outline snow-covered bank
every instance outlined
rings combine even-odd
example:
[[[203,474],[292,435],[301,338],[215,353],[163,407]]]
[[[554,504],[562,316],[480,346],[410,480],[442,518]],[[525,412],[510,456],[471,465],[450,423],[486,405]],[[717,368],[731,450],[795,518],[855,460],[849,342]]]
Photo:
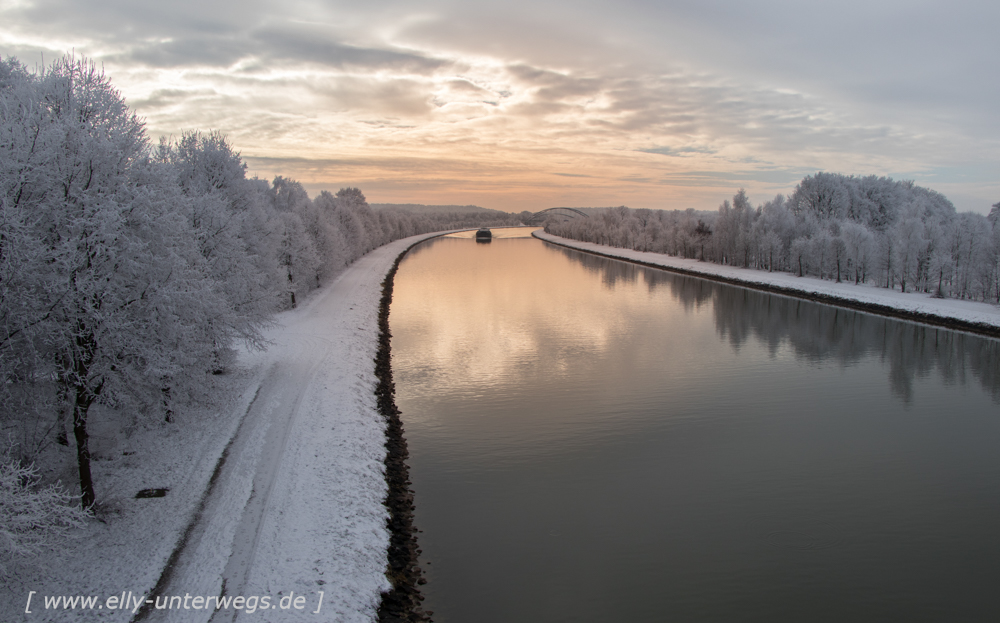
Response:
[[[216,379],[217,391],[227,394],[212,402],[223,411],[177,413],[175,423],[138,430],[130,441],[135,451],[102,456],[96,480],[106,507],[105,522],[91,521],[59,562],[19,575],[5,587],[0,621],[131,620],[133,612],[109,607],[108,598],[131,592],[134,597],[211,596],[225,595],[257,597],[255,613],[245,601],[242,610],[257,621],[281,621],[306,612],[315,621],[373,621],[382,591],[389,588],[385,575],[389,536],[386,526],[384,462],[385,422],[376,409],[374,361],[377,348],[381,282],[401,252],[434,233],[391,242],[361,258],[297,309],[280,314],[266,336],[272,345],[265,351],[241,353],[238,372]],[[192,599],[183,608],[152,610],[146,620],[208,621],[215,607],[194,608]],[[96,596],[99,608],[45,609],[44,596]],[[134,499],[137,490],[153,487],[170,488],[165,498]],[[164,567],[183,537],[185,542],[173,568],[153,594]],[[292,594],[305,598],[301,608],[281,609],[278,604]],[[214,619],[231,620],[236,610],[228,609]],[[268,596],[270,609],[263,609],[263,598]]]
[[[923,293],[906,293],[868,285],[859,285],[821,280],[813,277],[798,277],[789,273],[763,271],[715,264],[650,252],[642,252],[567,239],[538,230],[532,235],[547,242],[587,252],[686,274],[847,307],[864,311],[992,336],[1000,338],[1000,308],[986,303],[953,299],[938,299]]]

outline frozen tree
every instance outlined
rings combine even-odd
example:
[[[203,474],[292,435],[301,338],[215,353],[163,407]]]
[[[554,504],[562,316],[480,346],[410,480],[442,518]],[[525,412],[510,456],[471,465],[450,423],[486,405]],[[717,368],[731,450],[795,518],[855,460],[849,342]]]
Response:
[[[810,260],[809,264],[821,279],[826,277],[830,270],[833,259],[833,237],[826,228],[822,228],[817,234],[810,239],[810,244],[808,248],[810,256]]]
[[[318,243],[318,251],[329,274],[335,274],[351,262],[351,246],[348,241],[338,213],[339,208],[335,196],[328,191],[323,191],[313,200],[313,211],[311,216],[304,221],[306,227],[316,232]]]
[[[909,215],[899,220],[893,233],[897,243],[894,250],[896,254],[895,269],[898,274],[902,292],[906,292],[908,281],[911,285],[919,276],[919,266],[927,247],[924,237],[924,225],[916,215]]]
[[[311,203],[308,194],[299,182],[280,176],[276,176],[272,182],[269,192],[273,207],[280,212],[290,212],[299,213],[303,211],[306,205]]]
[[[988,217],[972,213],[958,214],[950,201],[941,194],[910,182],[875,176],[857,177],[821,172],[803,179],[788,200],[780,195],[754,209],[742,188],[715,213],[610,209],[593,218],[546,224],[549,232],[584,241],[666,253],[732,265],[788,270],[801,276],[809,274],[839,281],[851,277],[856,284],[873,282],[882,286],[1000,302],[1000,203],[994,205]]]
[[[842,182],[841,176],[825,173],[819,173],[802,179],[791,199],[792,209],[796,214],[808,212],[822,219],[839,219],[847,217],[850,207],[850,193],[847,187]]]
[[[308,236],[313,240],[318,262],[315,276],[315,286],[319,287],[323,282],[335,274],[347,264],[346,240],[336,222],[331,193],[324,192],[301,208],[300,217]],[[397,224],[397,238],[412,235],[412,227],[401,227]],[[404,219],[397,219],[399,224]]]
[[[82,526],[87,516],[80,508],[71,505],[73,497],[58,483],[44,487],[38,486],[39,478],[37,470],[33,465],[24,465],[13,457],[9,450],[0,456],[0,578],[7,578],[11,570],[8,565],[13,562],[30,562],[40,555],[59,548],[63,543],[71,529]]]
[[[773,271],[780,261],[782,254],[782,242],[780,236],[774,231],[768,231],[762,236],[761,243],[761,248],[763,256],[765,259],[765,264],[769,272]]]
[[[285,277],[290,306],[294,308],[297,304],[297,294],[299,299],[309,291],[317,273],[319,261],[312,241],[308,235],[300,217],[292,212],[284,212],[279,215],[279,221],[281,229],[281,249],[279,255],[279,264],[282,268]]]
[[[734,254],[744,267],[749,267],[751,263],[751,255],[754,251],[756,246],[753,233],[753,225],[758,214],[752,206],[744,189],[740,188],[733,198],[733,216],[735,223],[736,236]]]
[[[929,273],[932,278],[936,277],[936,286],[934,292],[935,298],[944,298],[950,294],[945,288],[949,281],[946,281],[946,275],[951,276],[954,272],[954,266],[951,255],[944,249],[934,249],[929,258]]]
[[[865,226],[853,221],[847,221],[841,227],[841,237],[845,245],[845,255],[847,262],[847,271],[853,271],[855,284],[862,283],[866,281],[869,264],[873,250],[874,236]]]
[[[735,252],[736,242],[738,234],[738,220],[728,199],[719,206],[713,233],[713,240],[716,252],[717,261],[726,264],[732,264],[732,257]]]
[[[996,303],[1000,304],[1000,203],[992,205],[992,209],[987,217],[987,221],[990,225],[990,235],[989,250],[987,254],[987,260],[990,265],[992,296]]]
[[[366,223],[365,212],[371,212],[364,196],[358,188],[343,188],[330,201],[333,206],[335,215],[348,247],[348,263],[352,262],[372,248],[369,238],[369,233],[366,229]]]
[[[44,246],[32,239],[40,218],[32,210],[33,195],[36,191],[34,182],[43,173],[33,167],[33,153],[44,149],[50,138],[37,92],[36,80],[16,60],[0,60],[0,307],[0,408],[5,416],[36,412],[35,392],[18,391],[32,382],[48,356],[37,338],[49,311],[42,307],[42,290],[34,285],[31,267],[45,266]]]
[[[175,145],[161,139],[156,159],[170,166],[184,195],[179,204],[186,216],[201,255],[205,261],[209,277],[226,300],[231,315],[229,331],[234,337],[255,343],[259,341],[259,330],[276,310],[283,290],[274,284],[280,283],[281,272],[278,266],[278,255],[281,242],[279,233],[274,231],[270,188],[267,183],[246,178],[246,167],[241,158],[221,133],[186,133]],[[228,339],[218,343],[216,358],[224,357]]]
[[[230,338],[234,327],[213,281],[205,278],[205,267],[183,214],[177,208],[183,203],[166,170],[151,159],[144,128],[103,74],[88,62],[65,58],[25,82],[16,107],[3,105],[5,131],[15,128],[18,140],[4,142],[4,209],[21,235],[18,254],[30,260],[19,264],[10,282],[17,291],[5,291],[4,308],[10,295],[30,301],[31,312],[11,320],[2,353],[6,361],[13,347],[30,344],[38,366],[49,370],[66,387],[76,445],[83,507],[90,507],[96,500],[90,469],[88,413],[95,402],[122,405],[148,402],[159,397],[163,379],[192,373],[205,352],[204,345]]]
[[[700,247],[700,259],[705,261],[705,244],[712,239],[713,232],[710,226],[706,224],[703,220],[699,219],[697,225],[694,230],[694,239]]]
[[[830,248],[833,262],[836,270],[836,283],[842,282],[841,276],[843,268],[847,261],[846,256],[846,244],[841,234],[841,229],[839,225],[834,228],[836,232],[832,236]]]
[[[960,298],[971,298],[974,294],[976,271],[977,263],[982,260],[983,253],[990,237],[987,230],[988,218],[970,213],[963,213],[957,218],[954,226],[951,241],[952,257],[955,267],[955,288]]]

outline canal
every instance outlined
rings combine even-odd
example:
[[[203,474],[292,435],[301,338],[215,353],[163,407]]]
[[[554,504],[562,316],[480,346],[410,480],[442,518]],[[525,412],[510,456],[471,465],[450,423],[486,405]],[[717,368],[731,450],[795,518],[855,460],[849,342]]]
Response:
[[[980,621],[1000,618],[1000,458],[1000,345],[997,341],[706,281],[559,248],[529,237],[527,229],[496,230],[492,243],[477,243],[469,233],[435,239],[410,250],[396,274],[390,320],[396,393],[408,441],[427,608],[440,623],[664,621]]]

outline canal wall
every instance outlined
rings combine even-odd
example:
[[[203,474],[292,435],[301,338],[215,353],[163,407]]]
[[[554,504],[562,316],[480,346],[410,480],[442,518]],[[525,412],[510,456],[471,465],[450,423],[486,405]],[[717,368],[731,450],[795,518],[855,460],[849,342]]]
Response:
[[[400,253],[383,281],[378,317],[378,347],[375,362],[377,408],[386,421],[386,447],[385,470],[388,489],[385,504],[389,513],[388,524],[390,535],[387,576],[393,587],[391,591],[383,595],[378,611],[379,623],[416,622],[431,621],[430,614],[420,607],[423,600],[419,587],[426,582],[422,570],[418,565],[419,551],[416,528],[413,523],[414,497],[410,484],[407,461],[409,454],[399,410],[395,403],[395,391],[391,363],[391,333],[389,325],[389,316],[395,274],[402,259],[421,240]]]

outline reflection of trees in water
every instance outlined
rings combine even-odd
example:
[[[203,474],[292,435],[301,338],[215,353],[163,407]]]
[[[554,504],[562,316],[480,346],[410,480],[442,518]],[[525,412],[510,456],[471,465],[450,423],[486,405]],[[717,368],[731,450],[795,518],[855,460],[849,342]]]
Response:
[[[914,383],[936,371],[945,383],[964,385],[969,377],[975,378],[996,402],[1000,402],[1000,341],[859,312],[680,275],[591,255],[566,251],[569,257],[601,276],[602,283],[611,286],[621,281],[635,283],[640,273],[650,290],[668,286],[674,298],[689,312],[711,300],[718,333],[737,351],[751,338],[767,346],[773,356],[784,342],[793,349],[796,357],[812,361],[835,360],[846,367],[870,356],[877,356],[889,369],[889,380],[893,393],[907,404],[912,400]]]
[[[893,393],[907,403],[912,401],[915,380],[929,376],[936,369],[944,382],[964,384],[970,373],[996,401],[1000,402],[1000,341],[796,299],[714,283],[714,311],[717,330],[736,348],[752,337],[768,345],[772,353],[783,341],[791,346],[798,357],[814,361],[833,359],[843,365],[849,365],[869,356],[877,356],[889,369],[889,380]],[[684,297],[684,288],[674,287],[675,296]]]
[[[589,272],[599,276],[602,284],[611,289],[620,283],[625,284],[635,284],[644,270],[643,266],[614,260],[604,257],[586,253],[572,251],[562,248],[558,249],[565,253],[573,260],[580,264]]]

